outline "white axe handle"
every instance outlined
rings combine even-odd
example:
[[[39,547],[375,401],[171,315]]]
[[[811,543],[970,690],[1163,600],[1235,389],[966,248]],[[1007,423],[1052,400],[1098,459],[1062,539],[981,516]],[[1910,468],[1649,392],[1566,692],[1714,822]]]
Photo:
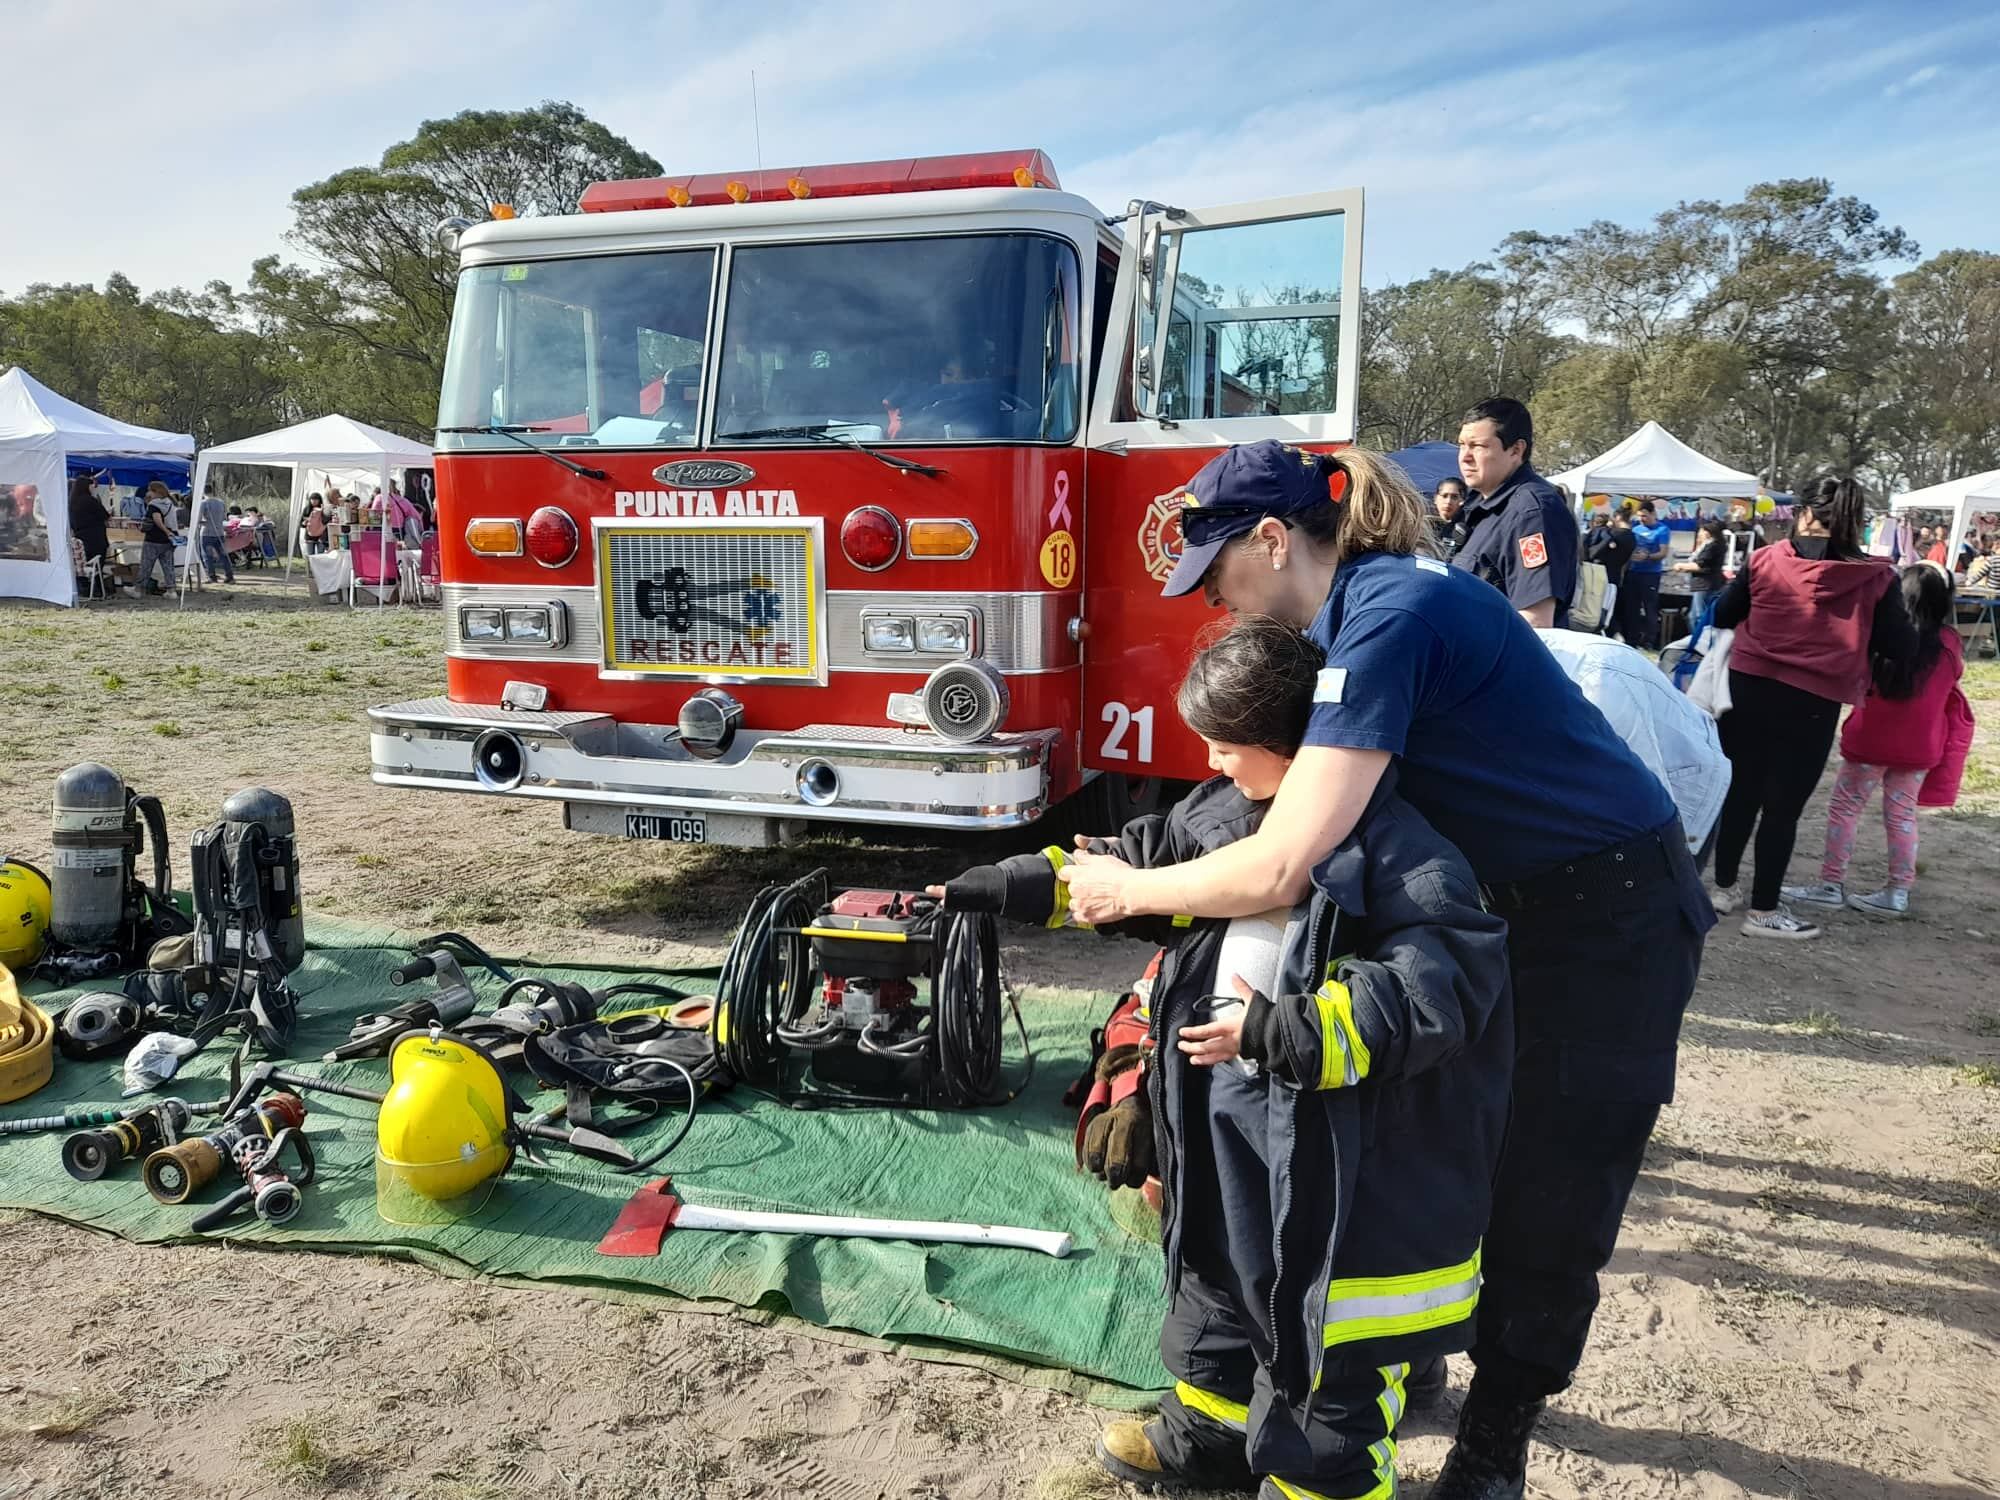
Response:
[[[1074,1244],[1069,1233],[1013,1227],[937,1221],[908,1221],[818,1214],[721,1209],[697,1205],[680,1200],[671,1221],[674,1228],[801,1234],[818,1236],[989,1245],[1029,1249],[1061,1259],[1069,1254]]]

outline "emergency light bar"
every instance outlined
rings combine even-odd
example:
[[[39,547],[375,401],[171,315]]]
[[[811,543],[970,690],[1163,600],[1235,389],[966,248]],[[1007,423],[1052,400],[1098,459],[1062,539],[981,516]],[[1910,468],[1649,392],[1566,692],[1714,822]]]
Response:
[[[983,187],[1060,188],[1055,169],[1045,152],[1033,149],[790,168],[769,168],[759,171],[595,182],[583,192],[580,206],[583,212],[605,212],[826,197],[854,196]]]

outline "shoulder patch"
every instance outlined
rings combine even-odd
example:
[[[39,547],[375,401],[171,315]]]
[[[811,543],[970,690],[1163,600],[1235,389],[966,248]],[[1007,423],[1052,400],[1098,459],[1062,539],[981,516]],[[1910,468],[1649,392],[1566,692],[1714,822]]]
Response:
[[[1520,538],[1518,546],[1523,566],[1531,569],[1543,566],[1548,562],[1548,553],[1543,533],[1539,532]]]
[[[1348,675],[1346,668],[1324,668],[1318,672],[1313,702],[1338,704],[1343,701],[1345,683]]]
[[[1419,556],[1414,559],[1416,567],[1444,576],[1448,576],[1452,570],[1450,566],[1442,560],[1430,557]]]

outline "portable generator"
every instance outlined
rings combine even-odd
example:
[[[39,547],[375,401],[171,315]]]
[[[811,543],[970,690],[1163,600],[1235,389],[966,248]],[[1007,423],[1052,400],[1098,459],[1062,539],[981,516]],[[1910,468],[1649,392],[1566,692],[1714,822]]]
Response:
[[[917,892],[854,889],[833,893],[823,869],[792,884],[760,891],[732,942],[718,987],[714,1032],[726,1065],[738,1078],[798,1103],[908,1104],[959,1107],[996,1103],[1012,1096],[1002,1080],[1002,986],[995,921],[989,914],[944,911],[940,902]],[[1007,996],[1028,1062],[1025,1029],[1011,994]]]

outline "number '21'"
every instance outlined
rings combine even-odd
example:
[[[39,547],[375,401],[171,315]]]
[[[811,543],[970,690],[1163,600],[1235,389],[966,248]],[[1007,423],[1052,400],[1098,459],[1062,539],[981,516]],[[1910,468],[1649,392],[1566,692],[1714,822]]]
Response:
[[[1124,761],[1134,758],[1124,745],[1128,727],[1137,727],[1137,761],[1148,764],[1153,758],[1154,707],[1150,705],[1134,711],[1121,702],[1109,702],[1102,709],[1101,719],[1111,726],[1100,748],[1103,759]]]

